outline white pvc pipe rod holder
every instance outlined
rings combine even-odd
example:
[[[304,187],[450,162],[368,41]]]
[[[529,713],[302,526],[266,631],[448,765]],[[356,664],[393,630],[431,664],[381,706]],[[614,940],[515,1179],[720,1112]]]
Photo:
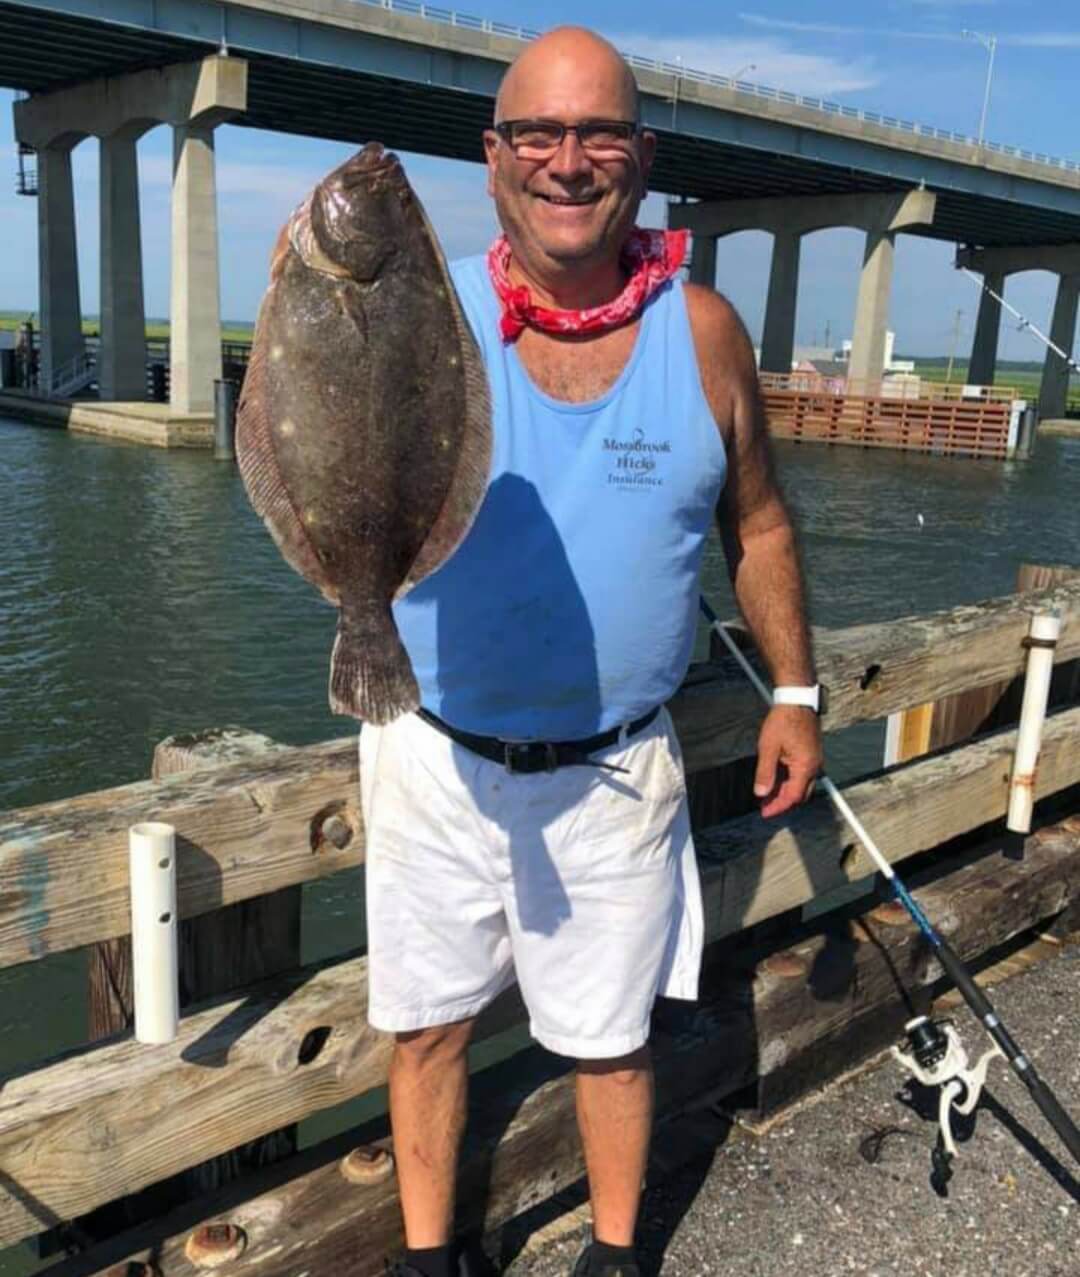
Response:
[[[176,866],[174,826],[159,822],[145,822],[129,827],[129,852],[133,966],[135,1036],[138,1041],[149,1044],[163,1044],[173,1041],[177,1035],[179,1019]]]
[[[1035,642],[1029,649],[1016,752],[1011,780],[1007,824],[1008,830],[1020,833],[1030,832],[1032,819],[1036,774],[1055,656],[1054,647],[1061,631],[1061,619],[1053,613],[1032,616],[1029,638]]]

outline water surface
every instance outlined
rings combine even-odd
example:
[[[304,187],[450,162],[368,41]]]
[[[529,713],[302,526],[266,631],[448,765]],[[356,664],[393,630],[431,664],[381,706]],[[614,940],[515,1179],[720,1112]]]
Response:
[[[294,745],[352,733],[353,724],[328,713],[325,679],[335,614],[283,561],[246,501],[236,470],[203,454],[146,449],[0,421],[0,809],[24,806],[147,778],[155,743],[174,732],[236,723]],[[1021,561],[1080,563],[1076,495],[1080,488],[1080,440],[1044,439],[1031,463],[997,463],[782,443],[776,449],[780,472],[801,533],[814,624],[842,626],[928,611],[1009,592]],[[0,972],[0,1071],[26,1065],[85,1039],[85,961],[79,952]],[[363,943],[360,874],[346,874],[305,889],[303,958],[307,961]],[[883,732],[870,724],[830,743],[830,762],[839,777],[877,764]],[[707,553],[703,585],[723,615],[733,609],[718,541]],[[0,1277],[31,1271],[21,1247],[0,1260]]]

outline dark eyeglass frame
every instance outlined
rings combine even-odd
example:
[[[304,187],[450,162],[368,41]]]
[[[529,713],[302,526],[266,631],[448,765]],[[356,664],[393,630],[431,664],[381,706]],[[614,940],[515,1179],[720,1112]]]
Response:
[[[614,150],[619,148],[590,145],[587,135],[590,130],[625,130],[625,136],[619,139],[619,147],[627,145],[642,132],[639,122],[626,120],[604,120],[600,119],[583,121],[577,124],[566,124],[560,121],[540,118],[526,118],[501,121],[493,126],[494,131],[516,154],[519,149],[550,150],[553,154],[560,148],[568,132],[573,132],[583,150]],[[558,136],[545,146],[514,140],[515,128],[528,125],[539,126],[558,131]]]

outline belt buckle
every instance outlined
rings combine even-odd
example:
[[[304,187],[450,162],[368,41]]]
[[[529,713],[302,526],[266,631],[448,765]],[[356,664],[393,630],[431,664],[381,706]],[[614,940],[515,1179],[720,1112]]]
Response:
[[[515,759],[520,756],[525,760],[532,758],[535,750],[542,749],[544,757],[543,771],[554,772],[558,766],[558,759],[555,746],[549,742],[511,742],[503,741],[504,765],[507,772],[513,774],[530,774],[539,771],[541,767],[515,766]]]

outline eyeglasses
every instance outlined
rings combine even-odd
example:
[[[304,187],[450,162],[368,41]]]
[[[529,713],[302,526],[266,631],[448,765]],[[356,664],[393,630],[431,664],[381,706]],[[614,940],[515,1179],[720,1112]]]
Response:
[[[549,158],[556,153],[568,132],[574,132],[582,148],[589,154],[625,154],[629,149],[632,141],[639,131],[639,127],[634,121],[598,120],[569,125],[557,121],[523,119],[498,122],[494,127],[495,132],[511,147],[517,157],[529,159]]]

